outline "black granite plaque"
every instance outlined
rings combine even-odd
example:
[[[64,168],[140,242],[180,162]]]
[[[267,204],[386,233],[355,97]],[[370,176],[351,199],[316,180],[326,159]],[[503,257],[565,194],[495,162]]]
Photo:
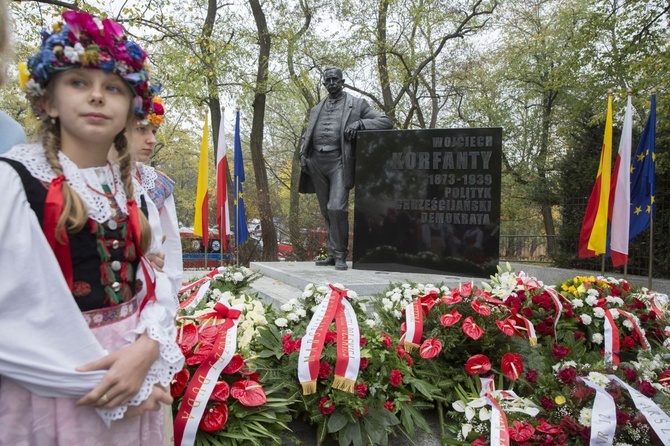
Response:
[[[495,274],[499,259],[502,128],[468,128],[464,129],[393,130],[385,131],[360,131],[357,136],[353,255],[353,268],[367,270],[421,272],[430,273],[441,272],[481,277]]]

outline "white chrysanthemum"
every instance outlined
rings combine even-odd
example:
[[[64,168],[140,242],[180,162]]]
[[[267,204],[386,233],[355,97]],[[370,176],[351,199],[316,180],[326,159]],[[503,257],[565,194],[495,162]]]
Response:
[[[624,303],[623,299],[617,296],[608,296],[606,299],[608,303],[621,307]]]
[[[391,296],[391,301],[395,302],[399,302],[401,300],[402,296],[400,293],[393,293]]]
[[[211,295],[218,300],[218,299],[222,294],[222,293],[219,289],[213,288],[215,289],[211,289]]]
[[[633,330],[634,327],[632,322],[630,320],[626,319],[625,318],[622,324],[625,327],[629,330]]]
[[[64,54],[70,61],[75,63],[79,61],[79,57],[85,53],[85,49],[78,41],[73,47],[69,46],[65,46],[63,50]],[[117,66],[120,64],[117,62]],[[127,64],[126,67],[127,69]]]
[[[619,317],[620,313],[615,309],[611,309],[610,312],[611,315],[614,320],[617,320]],[[595,311],[594,312],[595,314]]]
[[[593,309],[593,313],[596,318],[604,318],[605,316],[605,310],[602,308],[600,307],[596,307]]]
[[[592,319],[590,315],[586,314],[583,314],[579,316],[579,317],[581,321],[584,325],[590,325],[592,321]]]
[[[306,315],[306,310],[303,308],[297,308],[296,307],[295,312],[300,318],[304,318]]]
[[[386,298],[383,298],[382,301],[382,306],[385,311],[390,311],[393,307],[393,303],[390,299]]]
[[[293,305],[289,303],[284,303],[286,304],[281,305],[280,309],[285,312],[289,312],[293,310]]]
[[[584,306],[584,301],[581,299],[576,298],[571,301],[571,306],[572,304],[573,308],[579,308]]]
[[[365,322],[366,325],[371,328],[375,327],[377,324],[377,322],[375,320],[371,319],[366,319]]]
[[[590,372],[587,377],[587,378],[595,384],[602,388],[604,388],[608,386],[610,382],[609,378],[603,374],[598,372]]]
[[[590,296],[598,297],[599,295],[599,293],[597,289],[591,288],[585,292]]]
[[[360,310],[364,312],[367,312],[367,308],[365,304],[363,302],[359,302],[358,307],[359,305]]]
[[[589,295],[585,300],[585,301],[589,306],[593,306],[597,303],[598,299],[597,296]]]
[[[398,319],[400,319],[402,315],[402,313],[398,310],[393,310],[392,314]]]
[[[311,297],[314,293],[315,292],[315,288],[313,284],[309,283],[311,284],[306,285],[302,295],[303,298],[307,298]]]
[[[293,313],[288,313],[286,316],[286,318],[290,321],[295,322],[299,320],[300,318],[297,314]]]
[[[592,335],[591,340],[594,343],[599,345],[602,344],[604,339],[602,334],[598,333],[596,333]]]
[[[275,325],[280,328],[286,327],[288,324],[288,320],[285,318],[279,318],[275,319]]]
[[[591,425],[592,413],[592,409],[590,408],[583,408],[580,412],[579,416],[579,420],[578,420],[580,424],[586,427],[590,427]]]
[[[244,274],[240,272],[236,272],[232,274],[232,279],[234,283],[242,282],[245,278]]]

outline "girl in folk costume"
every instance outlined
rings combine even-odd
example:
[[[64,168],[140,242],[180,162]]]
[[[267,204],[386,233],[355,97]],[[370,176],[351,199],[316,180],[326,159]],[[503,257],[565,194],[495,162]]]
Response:
[[[148,76],[144,68],[146,53],[127,38],[121,26],[110,20],[100,20],[82,12],[67,11],[52,33],[43,32],[41,49],[28,61],[29,79],[25,85],[34,113],[42,119],[41,144],[15,145],[0,162],[0,277],[0,445],[163,445],[164,429],[160,403],[171,404],[168,387],[174,374],[180,370],[184,358],[175,342],[176,333],[169,301],[155,291],[165,289],[144,256],[152,235],[144,212],[157,212],[152,202],[141,197],[141,185],[133,182],[132,167],[124,130],[133,118],[133,109],[147,114],[152,104]],[[119,165],[106,161],[111,144],[117,148]]]
[[[157,141],[156,136],[158,130],[164,119],[164,110],[162,99],[158,96],[154,96],[152,111],[145,118],[137,117],[134,124],[127,131],[131,156],[136,165],[135,176],[158,209],[159,214],[160,230],[165,239],[161,249],[165,255],[163,270],[170,280],[172,287],[172,292],[175,297],[182,285],[183,268],[182,255],[182,248],[173,192],[175,183],[170,177],[163,172],[147,165],[152,155]],[[110,155],[115,156],[114,150]]]

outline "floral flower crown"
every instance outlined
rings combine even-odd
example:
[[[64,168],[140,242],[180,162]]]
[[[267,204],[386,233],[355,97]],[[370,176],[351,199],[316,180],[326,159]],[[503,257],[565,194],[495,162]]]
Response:
[[[53,26],[53,33],[42,30],[42,44],[37,53],[28,59],[27,73],[22,73],[22,86],[37,116],[44,115],[41,98],[45,95],[45,88],[57,72],[75,68],[95,68],[119,75],[134,92],[133,107],[136,115],[143,117],[153,112],[153,96],[158,93],[159,86],[152,85],[149,81],[149,75],[144,65],[147,56],[145,51],[137,44],[128,39],[122,26],[109,19],[100,19],[87,13],[76,11],[68,11],[61,14],[65,24],[59,22]]]
[[[163,123],[164,119],[164,108],[161,96],[153,96],[153,102],[152,106],[153,110],[146,118],[149,123],[157,127]]]

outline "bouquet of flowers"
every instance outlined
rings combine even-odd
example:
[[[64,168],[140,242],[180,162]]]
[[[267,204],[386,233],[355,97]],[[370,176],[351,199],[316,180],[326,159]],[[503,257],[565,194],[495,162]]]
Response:
[[[251,270],[236,268],[219,268],[183,291],[181,299],[181,309],[177,318],[177,341],[186,358],[184,368],[176,374],[171,387],[175,425],[175,437],[178,443],[185,439],[194,438],[197,444],[261,445],[270,440],[277,444],[281,442],[278,431],[289,428],[285,425],[291,418],[289,410],[292,401],[283,391],[282,383],[277,382],[257,368],[255,361],[258,357],[253,340],[267,323],[266,314],[268,307],[260,301],[256,295],[247,293],[246,288],[255,277]]]
[[[265,349],[259,354],[266,359],[277,375],[284,377],[286,386],[298,401],[296,407],[299,415],[317,426],[318,442],[332,436],[343,446],[351,444],[388,444],[389,435],[402,433],[410,438],[414,435],[415,426],[428,431],[427,424],[420,410],[432,407],[431,401],[437,389],[428,382],[419,379],[414,375],[412,358],[406,353],[398,338],[384,331],[376,314],[367,312],[368,302],[340,285],[316,286],[309,284],[300,297],[289,301],[276,312],[274,321],[263,328],[258,341]],[[329,309],[333,309],[335,322],[325,316]]]
[[[378,301],[377,308],[389,333],[395,328],[412,347],[416,376],[439,386],[440,393],[436,400],[446,402],[447,414],[456,424],[446,424],[453,437],[444,441],[453,444],[475,444],[480,446],[502,442],[525,445],[583,445],[596,440],[606,444],[670,444],[664,425],[668,423],[670,372],[664,361],[665,311],[666,298],[643,289],[638,292],[627,282],[610,278],[576,277],[558,286],[560,292],[536,279],[509,269],[498,273],[479,288],[470,283],[452,289],[439,285],[394,284]]]

